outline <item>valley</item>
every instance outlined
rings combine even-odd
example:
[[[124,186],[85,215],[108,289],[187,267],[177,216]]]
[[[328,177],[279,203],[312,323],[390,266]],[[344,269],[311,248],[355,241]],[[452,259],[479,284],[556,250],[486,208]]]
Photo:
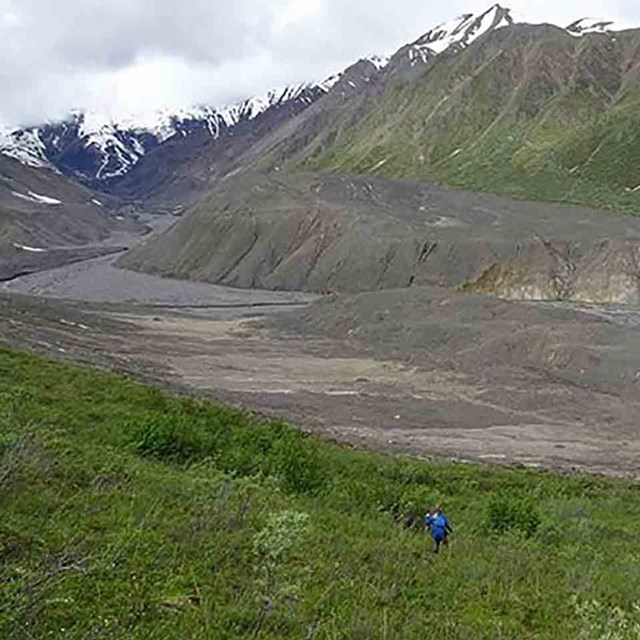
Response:
[[[640,379],[638,366],[640,313],[636,307],[597,307],[543,302],[507,301],[431,286],[323,296],[299,292],[244,289],[151,276],[115,267],[113,257],[103,257],[20,277],[0,286],[0,344],[106,368],[188,394],[195,393],[293,422],[307,430],[360,447],[437,458],[592,472],[640,478],[636,432]]]
[[[566,27],[522,24],[505,8],[496,4],[480,15],[468,14],[432,29],[387,57],[364,57],[327,80],[293,85],[220,108],[209,106],[158,112],[149,120],[106,120],[93,113],[75,112],[66,120],[4,132],[0,146],[0,274],[2,343],[147,377],[159,384],[205,394],[292,421],[303,428],[358,445],[418,455],[639,476],[635,419],[639,402],[640,219],[626,214],[638,212],[635,103],[638,62],[638,30],[610,31],[610,24],[580,20]]]
[[[444,20],[456,4],[288,2],[80,3],[62,0],[52,10],[23,1],[0,13],[0,48],[6,53],[0,107],[0,612],[0,637],[13,640],[194,639],[230,640],[511,639],[640,639],[640,587],[637,545],[640,517],[640,35],[638,10],[620,3],[611,19],[579,17],[568,4],[528,3],[533,20],[499,4]]]

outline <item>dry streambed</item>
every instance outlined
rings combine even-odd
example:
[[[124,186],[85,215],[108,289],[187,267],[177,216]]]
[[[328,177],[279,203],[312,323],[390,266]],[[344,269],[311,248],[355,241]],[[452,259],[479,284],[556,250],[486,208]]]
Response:
[[[629,310],[616,312],[508,302],[421,288],[348,297],[337,296],[284,312],[280,306],[253,308],[250,302],[226,304],[236,293],[227,290],[226,302],[195,310],[150,308],[129,303],[88,305],[0,294],[0,340],[4,343],[130,373],[166,385],[189,389],[272,415],[283,416],[306,428],[352,444],[428,456],[640,476],[640,442],[636,418],[640,409],[637,363],[636,315]]]

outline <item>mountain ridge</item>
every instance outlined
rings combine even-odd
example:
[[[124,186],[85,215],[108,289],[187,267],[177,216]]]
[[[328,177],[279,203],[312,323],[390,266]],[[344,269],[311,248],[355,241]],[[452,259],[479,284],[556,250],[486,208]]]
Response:
[[[518,23],[488,32],[465,48],[434,57],[417,72],[390,76],[389,65],[376,80],[375,87],[332,107],[326,96],[285,129],[278,131],[257,145],[245,162],[257,170],[280,168],[341,172],[439,182],[460,188],[506,194],[529,200],[567,202],[640,213],[638,161],[634,141],[640,133],[640,59],[640,30],[588,32],[580,37],[554,25]]]
[[[173,110],[161,109],[151,116],[110,119],[95,113],[74,112],[65,120],[26,128],[0,131],[0,152],[32,166],[59,171],[97,188],[106,188],[124,177],[150,152],[176,136],[187,137],[206,132],[213,140],[232,131],[238,125],[252,120],[272,107],[299,102],[299,106],[309,106],[321,98],[332,94],[337,84],[343,98],[366,89],[360,81],[345,79],[353,68],[359,65],[373,65],[364,75],[365,81],[379,80],[383,83],[420,75],[429,64],[442,54],[459,53],[485,34],[520,23],[509,8],[496,3],[478,14],[467,13],[435,26],[388,57],[376,55],[362,58],[345,70],[322,82],[297,84],[244,100],[223,108],[204,106]],[[618,27],[611,21],[592,18],[580,18],[564,28],[565,32],[578,37],[594,33],[605,33]]]

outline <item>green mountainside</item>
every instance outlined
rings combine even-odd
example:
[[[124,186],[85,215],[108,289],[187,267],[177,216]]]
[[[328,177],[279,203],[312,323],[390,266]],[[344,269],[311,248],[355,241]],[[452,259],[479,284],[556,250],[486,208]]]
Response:
[[[262,167],[275,165],[437,181],[474,190],[510,194],[525,199],[586,204],[635,213],[640,212],[640,30],[589,34],[578,38],[554,26],[517,24],[491,31],[462,50],[447,51],[434,58],[418,77],[381,77],[365,91],[339,101],[329,96],[253,150]]]

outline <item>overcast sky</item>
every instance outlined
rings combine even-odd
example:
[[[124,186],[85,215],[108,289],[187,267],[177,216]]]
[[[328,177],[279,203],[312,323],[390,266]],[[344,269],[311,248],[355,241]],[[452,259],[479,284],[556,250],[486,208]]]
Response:
[[[221,106],[280,85],[307,80],[321,80],[365,55],[390,53],[438,23],[468,11],[484,10],[493,4],[488,0],[253,0],[0,0],[0,125],[28,124],[64,116],[73,108],[102,110],[115,117],[167,107],[172,108],[201,103]],[[613,19],[626,26],[640,26],[640,2],[636,0],[517,0],[503,3],[513,9],[518,18],[533,22],[549,21],[564,26],[584,16]]]

